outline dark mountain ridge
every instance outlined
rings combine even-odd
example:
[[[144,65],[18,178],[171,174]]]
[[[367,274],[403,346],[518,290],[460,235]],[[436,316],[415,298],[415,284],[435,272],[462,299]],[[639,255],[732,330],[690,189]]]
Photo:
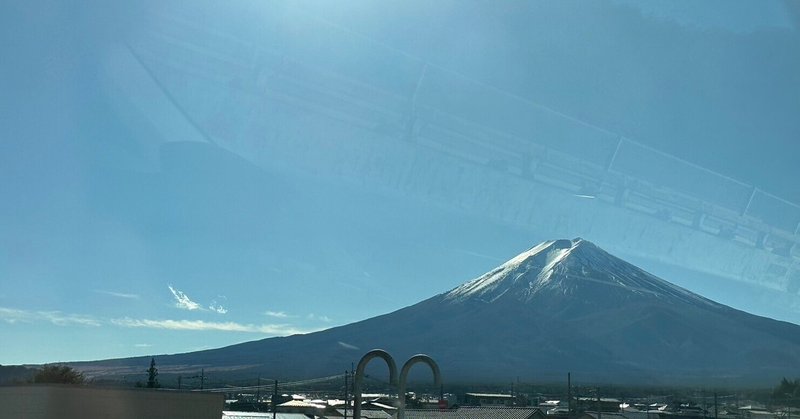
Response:
[[[586,240],[553,240],[535,246],[484,275],[446,292],[392,313],[314,333],[254,341],[218,349],[157,357],[163,373],[202,367],[217,370],[217,375],[286,377],[291,379],[317,377],[341,373],[371,348],[385,348],[401,362],[413,354],[423,352],[435,357],[447,381],[504,382],[517,376],[528,381],[556,381],[569,371],[587,381],[617,383],[710,384],[774,384],[780,377],[795,374],[800,361],[800,326],[756,316],[722,305],[667,282],[609,254]],[[101,376],[122,374],[132,368],[141,369],[144,357],[74,364],[83,370]]]

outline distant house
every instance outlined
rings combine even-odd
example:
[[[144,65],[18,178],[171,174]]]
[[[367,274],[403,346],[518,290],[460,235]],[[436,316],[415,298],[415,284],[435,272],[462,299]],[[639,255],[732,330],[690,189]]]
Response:
[[[620,410],[621,400],[614,398],[606,398],[586,397],[577,397],[575,398],[577,410],[594,411],[600,411],[601,413],[610,412],[619,412]]]
[[[390,419],[394,417],[394,416],[381,410],[361,410],[361,419]],[[345,416],[345,412],[344,409],[335,409],[326,411],[322,418],[340,418]],[[347,413],[347,417],[352,418],[353,411],[348,409]]]
[[[599,413],[595,412],[585,412],[578,417],[578,419],[631,419],[626,414],[602,412]]]
[[[464,400],[464,405],[469,406],[513,406],[515,400],[514,396],[507,394],[477,393],[466,393]]]
[[[315,416],[321,414],[328,406],[299,400],[293,400],[277,405],[277,411],[285,413],[298,413]]]
[[[395,417],[395,413],[397,408],[388,404],[382,403],[377,400],[384,400],[384,397],[375,397],[375,400],[366,401],[361,404],[362,408],[361,413],[362,418],[373,419],[389,419]],[[344,403],[334,403],[336,404],[329,405],[320,416],[326,418],[332,418],[345,417],[345,412],[348,418],[352,418],[353,413],[352,404],[349,404],[346,413],[344,407]]]
[[[539,408],[546,411],[547,410],[555,408],[561,406],[561,401],[559,400],[546,400],[539,403]]]
[[[382,402],[377,400],[373,400],[362,403],[362,410],[370,410],[383,411],[388,413],[392,413],[397,410],[397,408],[384,402]]]
[[[738,409],[741,417],[753,419],[770,418],[774,417],[776,415],[774,413],[769,411],[762,407],[750,405],[744,406]]]
[[[551,418],[558,417],[565,417],[569,416],[569,406],[563,405],[560,400],[546,400],[538,403],[538,408],[544,412],[547,416]]]
[[[550,408],[545,411],[547,416],[552,418],[557,417],[566,417],[570,416],[570,411],[568,406],[559,406]]]

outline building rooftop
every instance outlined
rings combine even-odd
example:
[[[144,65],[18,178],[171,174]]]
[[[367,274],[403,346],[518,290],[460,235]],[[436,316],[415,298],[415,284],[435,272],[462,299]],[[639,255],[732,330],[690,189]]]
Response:
[[[389,419],[393,417],[393,416],[381,410],[361,410],[361,417],[369,419]],[[344,409],[336,409],[336,415],[332,415],[326,414],[325,417],[344,417]],[[348,417],[352,418],[353,411],[348,409]]]
[[[472,393],[470,392],[465,394],[470,396],[477,397],[485,397],[504,398],[513,398],[514,396],[507,394],[502,394],[482,393]]]
[[[228,411],[222,411],[222,419],[263,419],[267,418],[269,419],[273,418],[273,413],[269,412],[250,412]],[[275,413],[275,419],[308,419],[307,415],[299,413]]]
[[[441,410],[425,410],[407,409],[405,413],[406,419],[450,418],[455,419],[521,419],[544,418],[544,414],[539,409],[535,408],[497,407],[461,407],[457,409]]]

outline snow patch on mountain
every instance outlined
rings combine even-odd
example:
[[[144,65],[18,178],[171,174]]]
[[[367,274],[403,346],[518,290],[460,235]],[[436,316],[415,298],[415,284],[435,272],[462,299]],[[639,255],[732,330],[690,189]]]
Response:
[[[577,239],[573,241],[563,240],[546,241],[518,255],[502,265],[479,277],[465,283],[445,294],[445,299],[461,301],[470,298],[487,296],[489,300],[493,301],[502,296],[519,281],[529,278],[535,273],[537,281],[528,283],[528,287],[534,292],[549,282],[554,272],[559,265],[580,243],[582,239]]]
[[[453,302],[472,300],[492,302],[506,296],[513,296],[522,301],[529,301],[546,290],[549,297],[572,295],[576,293],[597,293],[597,285],[606,286],[605,296],[616,295],[620,298],[655,298],[669,304],[680,303],[720,308],[721,305],[657,277],[607,253],[590,242],[578,238],[547,241],[535,246],[489,272],[457,287],[444,295],[444,299]]]

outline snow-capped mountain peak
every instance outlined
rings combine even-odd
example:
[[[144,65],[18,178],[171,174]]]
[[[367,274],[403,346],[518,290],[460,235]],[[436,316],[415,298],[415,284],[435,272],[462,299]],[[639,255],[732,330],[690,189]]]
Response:
[[[447,293],[445,298],[455,300],[462,300],[476,297],[493,300],[505,294],[510,288],[517,288],[520,281],[529,281],[523,285],[529,289],[531,294],[549,282],[553,274],[568,255],[584,242],[581,238],[573,240],[564,239],[543,242],[520,254],[484,275],[463,284]]]
[[[503,297],[512,297],[522,301],[527,301],[545,292],[549,298],[580,294],[586,296],[593,294],[592,298],[579,299],[585,301],[593,300],[599,295],[604,295],[606,301],[617,301],[635,299],[656,299],[667,302],[697,304],[719,307],[720,305],[657,277],[607,253],[592,243],[580,238],[572,239],[562,239],[543,242],[520,254],[482,276],[462,284],[444,295],[445,299],[452,302],[472,300],[491,302]]]

